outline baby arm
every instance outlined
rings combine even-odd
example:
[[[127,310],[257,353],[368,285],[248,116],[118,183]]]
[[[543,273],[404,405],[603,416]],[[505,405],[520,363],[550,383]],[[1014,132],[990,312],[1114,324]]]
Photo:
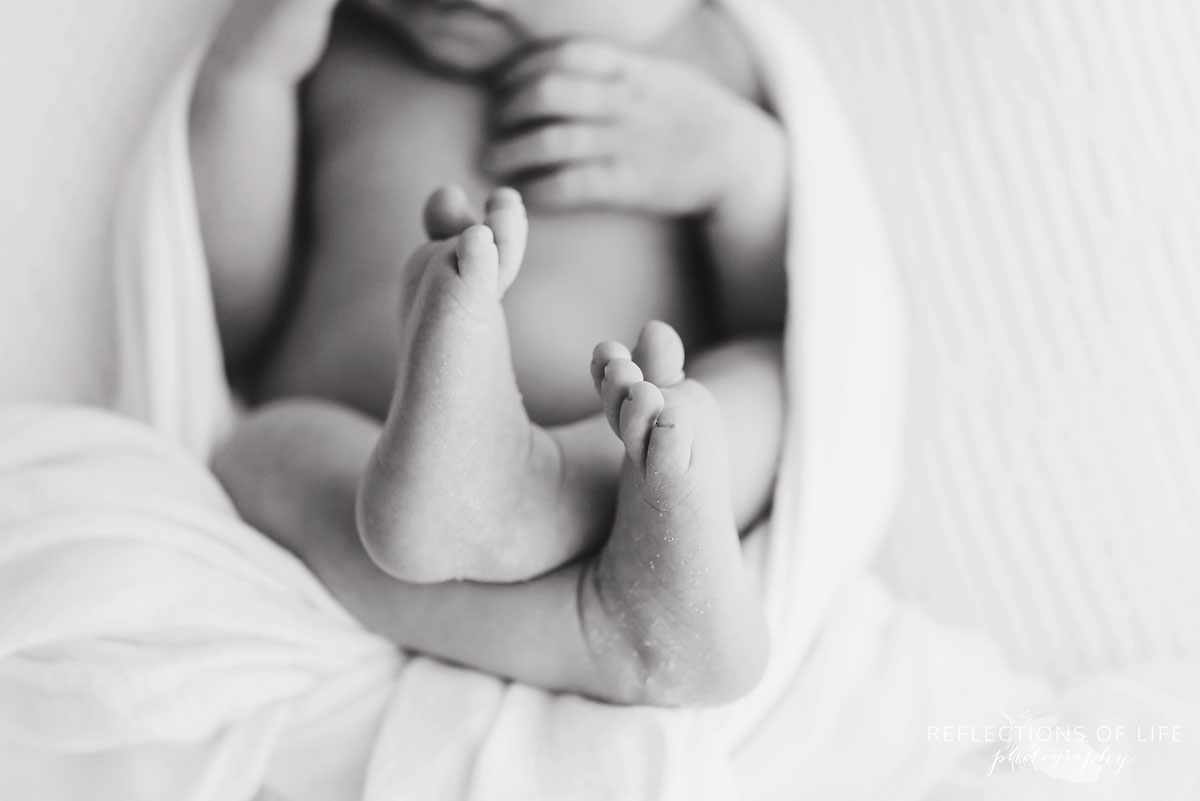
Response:
[[[763,110],[683,62],[642,55],[597,42],[571,41],[529,54],[500,78],[501,101],[496,122],[501,134],[484,155],[484,167],[496,177],[518,184],[531,207],[548,211],[602,207],[697,219],[709,249],[724,323],[730,335],[777,332],[782,325],[785,302],[783,265],[788,194],[787,146],[781,126]]]
[[[190,146],[200,224],[209,262],[219,326],[228,364],[235,369],[252,351],[269,326],[284,288],[291,255],[299,150],[298,84],[315,65],[323,50],[334,5],[333,0],[264,0],[235,3],[199,71],[190,117]]]
[[[760,333],[782,330],[786,305],[784,262],[789,189],[786,141],[780,125],[761,110],[746,103],[732,122],[729,140],[731,146],[728,165],[725,170],[728,180],[718,199],[702,218],[703,230],[712,260],[717,294],[727,330],[735,334]]]

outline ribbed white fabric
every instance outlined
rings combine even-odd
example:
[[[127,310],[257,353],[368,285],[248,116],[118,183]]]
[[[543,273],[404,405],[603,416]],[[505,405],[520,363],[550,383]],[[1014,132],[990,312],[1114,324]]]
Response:
[[[911,315],[912,378],[907,427],[906,486],[877,569],[900,597],[917,601],[941,621],[986,632],[1005,648],[1014,667],[1061,679],[1146,660],[1200,653],[1200,359],[1200,6],[1190,0],[989,3],[952,0],[791,0],[812,37],[859,136],[885,213]]]

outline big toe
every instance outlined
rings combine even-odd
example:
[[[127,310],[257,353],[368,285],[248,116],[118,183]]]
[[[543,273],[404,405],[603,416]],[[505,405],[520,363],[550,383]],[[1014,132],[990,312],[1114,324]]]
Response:
[[[528,236],[528,221],[526,209],[520,195],[516,190],[506,187],[495,190],[489,197],[486,204],[485,224],[492,229],[499,255],[501,289],[506,289],[515,279],[523,260]]]
[[[507,208],[523,208],[524,206],[520,192],[513,188],[509,187],[501,187],[492,191],[486,201],[485,209],[488,213]]]
[[[466,192],[458,185],[448,185],[435,190],[426,201],[423,217],[425,230],[430,239],[439,240],[457,236],[478,221],[470,205]]]
[[[681,339],[673,327],[661,321],[650,321],[642,328],[636,346],[633,351],[633,359],[641,369],[646,379],[661,387],[671,387],[684,380],[684,370],[685,350]]]

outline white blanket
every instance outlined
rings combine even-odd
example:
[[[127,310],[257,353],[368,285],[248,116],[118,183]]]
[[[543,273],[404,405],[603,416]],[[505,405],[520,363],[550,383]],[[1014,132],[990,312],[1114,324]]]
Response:
[[[114,232],[123,356],[121,410],[146,426],[93,410],[28,406],[0,412],[0,799],[241,799],[266,787],[289,799],[610,799],[799,798],[917,797],[973,746],[925,747],[927,724],[999,721],[1002,700],[1016,710],[1040,689],[1009,676],[993,646],[934,626],[915,611],[899,607],[864,573],[896,493],[905,372],[904,315],[874,200],[842,116],[805,42],[787,19],[763,3],[727,3],[759,55],[777,111],[791,135],[793,187],[788,259],[790,311],[785,343],[790,410],[771,522],[747,541],[746,562],[759,578],[773,638],[773,658],[760,688],[740,704],[710,712],[615,708],[517,685],[424,658],[404,656],[357,625],[295,558],[243,524],[202,464],[235,412],[223,374],[193,202],[185,136],[192,72],[179,76],[132,169]]]

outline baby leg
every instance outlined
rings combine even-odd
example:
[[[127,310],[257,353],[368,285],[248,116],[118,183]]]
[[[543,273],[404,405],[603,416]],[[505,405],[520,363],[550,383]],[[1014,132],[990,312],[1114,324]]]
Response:
[[[546,689],[579,693],[616,703],[705,704],[724,702],[749,688],[756,672],[743,661],[761,658],[761,651],[719,651],[731,664],[708,660],[694,663],[695,672],[678,671],[679,687],[662,680],[641,683],[636,678],[652,674],[643,665],[643,651],[654,658],[655,650],[614,647],[624,635],[605,614],[581,614],[584,563],[576,562],[529,581],[507,584],[460,582],[414,584],[398,580],[381,570],[366,553],[354,524],[355,495],[363,471],[379,438],[379,425],[373,419],[339,404],[313,399],[276,401],[253,411],[218,452],[213,465],[244,519],[301,557],[337,599],[366,627],[400,646]],[[683,650],[670,638],[663,645],[679,655]]]
[[[705,351],[689,361],[687,368],[688,375],[706,387],[716,400],[725,432],[728,450],[731,499],[738,528],[743,534],[762,517],[769,507],[779,461],[785,414],[785,399],[782,344],[778,337],[748,337],[727,342]],[[634,358],[641,365],[639,348],[634,348]],[[657,377],[647,370],[647,377]]]

